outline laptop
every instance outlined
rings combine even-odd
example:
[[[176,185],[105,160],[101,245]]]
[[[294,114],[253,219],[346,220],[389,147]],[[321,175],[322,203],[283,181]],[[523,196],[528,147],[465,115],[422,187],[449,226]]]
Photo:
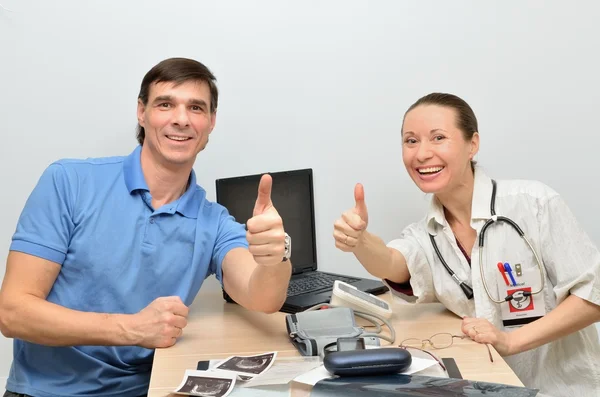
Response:
[[[287,298],[280,311],[288,313],[298,313],[318,304],[330,302],[334,280],[340,280],[350,284],[365,292],[377,295],[384,293],[389,289],[382,282],[369,279],[319,271],[317,261],[313,183],[313,170],[309,168],[269,173],[273,177],[272,194],[273,204],[282,218],[286,232],[291,236],[292,244],[291,262],[293,267]],[[244,225],[251,218],[258,191],[258,185],[262,174],[257,174],[216,179],[216,201],[225,207],[236,220]],[[234,301],[223,291],[224,299],[230,302]],[[334,244],[332,236],[331,244]]]

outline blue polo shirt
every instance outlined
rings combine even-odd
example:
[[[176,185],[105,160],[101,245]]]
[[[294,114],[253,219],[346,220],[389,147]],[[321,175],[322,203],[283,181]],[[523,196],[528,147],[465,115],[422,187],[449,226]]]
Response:
[[[139,145],[129,156],[79,160],[60,160],[50,165],[45,171],[27,201],[18,223],[10,249],[50,260],[61,265],[60,273],[47,298],[51,302],[77,311],[135,314],[159,297],[179,296],[186,305],[191,305],[205,278],[213,274],[222,282],[221,263],[227,252],[236,247],[248,247],[244,226],[236,222],[223,207],[206,199],[206,192],[197,185],[194,170],[190,176],[190,187],[178,200],[157,209],[152,209],[150,193],[141,169],[140,157],[141,149]],[[69,396],[137,396],[147,393],[154,350],[133,346],[95,346],[49,347],[14,339],[13,361],[6,388],[11,391],[40,397]]]

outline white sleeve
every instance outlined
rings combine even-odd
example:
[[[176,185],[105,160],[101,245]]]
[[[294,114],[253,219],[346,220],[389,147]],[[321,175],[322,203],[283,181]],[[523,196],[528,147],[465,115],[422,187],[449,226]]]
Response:
[[[554,286],[553,290],[556,296],[557,304],[561,303],[570,293],[600,306],[600,252],[582,228],[562,198],[557,195],[549,199],[542,207],[540,213],[541,256],[550,280]]]
[[[407,303],[425,303],[438,302],[434,289],[433,278],[430,265],[427,259],[425,250],[419,242],[418,235],[427,234],[419,229],[419,224],[412,224],[404,229],[400,238],[391,241],[386,245],[400,252],[405,258],[410,276],[409,284],[397,284],[387,280],[383,280],[393,294]]]

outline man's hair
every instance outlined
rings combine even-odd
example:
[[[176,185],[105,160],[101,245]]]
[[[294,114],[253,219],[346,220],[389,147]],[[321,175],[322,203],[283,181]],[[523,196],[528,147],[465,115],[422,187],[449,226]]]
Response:
[[[183,58],[170,58],[160,62],[147,72],[142,81],[138,99],[146,106],[148,102],[149,91],[152,84],[163,82],[172,82],[177,85],[190,81],[204,82],[209,85],[210,93],[210,109],[211,113],[216,112],[218,101],[218,90],[216,84],[216,78],[206,66],[199,62],[191,59]],[[137,140],[141,146],[145,138],[145,129],[138,124],[137,131]]]

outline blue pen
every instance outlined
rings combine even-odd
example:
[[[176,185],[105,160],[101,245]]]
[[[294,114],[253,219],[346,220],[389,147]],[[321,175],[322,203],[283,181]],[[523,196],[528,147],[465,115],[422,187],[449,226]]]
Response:
[[[509,263],[504,263],[504,267],[510,278],[513,284],[513,286],[516,286],[517,284],[513,276],[511,267],[510,267]]]

